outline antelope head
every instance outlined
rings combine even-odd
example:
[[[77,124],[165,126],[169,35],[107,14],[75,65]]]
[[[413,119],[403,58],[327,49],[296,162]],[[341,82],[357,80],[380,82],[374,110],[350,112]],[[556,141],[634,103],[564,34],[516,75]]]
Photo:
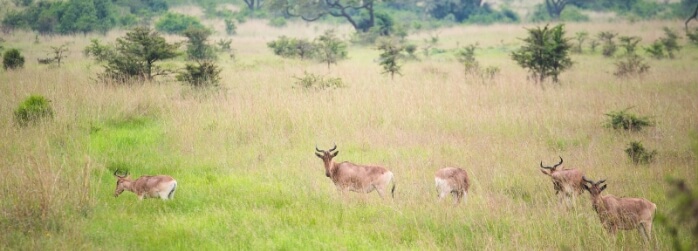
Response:
[[[550,175],[557,170],[557,167],[561,165],[563,162],[563,160],[560,156],[560,161],[559,163],[552,166],[544,166],[541,160],[540,166],[542,174]],[[544,169],[548,169],[549,171],[546,172]]]
[[[117,197],[125,190],[131,187],[131,180],[128,172],[127,170],[125,174],[121,175],[118,174],[119,170],[117,170],[119,169],[115,170],[114,174],[117,178],[116,190],[115,191],[114,196]]]
[[[336,143],[332,148],[326,151],[321,150],[317,148],[317,144],[316,147],[316,151],[315,155],[319,158],[323,160],[325,169],[326,171],[326,177],[330,177],[331,170],[330,170],[332,166],[332,159],[336,156],[338,155],[338,151],[335,151],[336,149],[337,148]]]
[[[584,189],[588,191],[590,193],[592,197],[594,197],[598,196],[601,192],[607,188],[607,184],[603,184],[606,181],[606,179],[601,180],[597,182],[592,181],[594,180],[587,179],[584,175],[583,177],[584,183],[583,185]],[[591,185],[592,186],[588,186],[587,183]],[[601,184],[602,184],[604,185],[602,187]]]

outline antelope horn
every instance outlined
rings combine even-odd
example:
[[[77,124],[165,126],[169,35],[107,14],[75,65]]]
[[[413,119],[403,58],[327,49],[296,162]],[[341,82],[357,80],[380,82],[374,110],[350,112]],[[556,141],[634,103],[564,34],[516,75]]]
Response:
[[[606,179],[602,179],[604,180],[601,180],[595,183],[598,185],[606,181]]]
[[[328,152],[332,152],[332,151],[336,150],[337,146],[335,142],[333,148],[329,149]]]
[[[540,167],[541,168],[548,169],[552,169],[554,168],[550,167],[543,166],[542,162],[541,160]]]
[[[555,168],[562,164],[563,162],[563,160],[560,156],[560,162],[557,164],[552,167]]]
[[[322,153],[323,151],[318,148],[317,145],[315,147],[316,151]]]
[[[591,184],[595,183],[593,181],[588,179],[584,176],[582,177],[584,181],[588,183],[593,183]]]
[[[128,175],[128,171],[122,176],[123,175],[118,175],[119,169],[116,169],[114,173],[114,176],[121,178],[123,178],[127,176]]]

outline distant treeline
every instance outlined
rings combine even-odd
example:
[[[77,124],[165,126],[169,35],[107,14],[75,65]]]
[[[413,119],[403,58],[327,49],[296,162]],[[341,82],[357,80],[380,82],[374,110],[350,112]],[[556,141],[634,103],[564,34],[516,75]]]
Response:
[[[202,7],[207,18],[220,18],[242,22],[251,17],[271,20],[271,24],[285,24],[283,20],[301,17],[313,17],[313,21],[343,20],[334,7],[339,6],[353,6],[355,1],[349,0],[236,0],[232,1],[212,0],[70,0],[63,1],[46,0],[12,0],[16,8],[0,13],[2,29],[7,32],[17,29],[30,29],[43,34],[67,34],[97,32],[106,32],[115,27],[132,27],[138,25],[150,25],[153,18],[167,12],[171,5],[195,4]],[[567,21],[586,21],[590,18],[584,14],[585,10],[592,11],[613,12],[621,16],[632,20],[643,19],[656,19],[687,18],[698,4],[698,0],[683,0],[676,2],[648,0],[547,0],[533,7],[525,17],[521,17],[505,2],[495,7],[482,0],[406,0],[400,1],[364,0],[362,5],[371,4],[370,12],[357,8],[344,8],[348,13],[342,13],[344,20],[354,20],[358,31],[366,31],[383,21],[398,18],[402,24],[416,28],[426,28],[448,23],[491,23],[528,21],[543,22],[554,20]],[[240,11],[233,11],[223,8],[221,4],[232,4],[240,6]],[[293,14],[288,10],[303,10],[307,13]]]

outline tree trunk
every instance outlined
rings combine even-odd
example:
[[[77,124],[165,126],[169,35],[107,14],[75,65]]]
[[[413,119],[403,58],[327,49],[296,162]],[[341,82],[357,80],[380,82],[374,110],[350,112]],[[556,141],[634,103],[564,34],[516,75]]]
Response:
[[[685,29],[687,33],[688,31],[688,23],[693,19],[697,19],[698,21],[698,6],[697,4],[696,8],[691,16],[686,20],[685,25]]]
[[[551,18],[555,21],[559,20],[561,13],[564,9],[568,1],[564,0],[546,0],[545,2],[547,10]]]

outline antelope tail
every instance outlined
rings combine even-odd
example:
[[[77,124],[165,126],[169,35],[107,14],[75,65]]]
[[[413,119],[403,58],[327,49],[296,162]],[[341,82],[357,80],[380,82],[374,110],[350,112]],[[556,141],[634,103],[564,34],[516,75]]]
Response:
[[[174,195],[177,185],[176,181],[173,185],[173,186],[168,195],[168,199],[172,199]]]
[[[391,193],[391,197],[394,198],[395,188],[396,190],[396,185],[393,177],[392,184]]]

